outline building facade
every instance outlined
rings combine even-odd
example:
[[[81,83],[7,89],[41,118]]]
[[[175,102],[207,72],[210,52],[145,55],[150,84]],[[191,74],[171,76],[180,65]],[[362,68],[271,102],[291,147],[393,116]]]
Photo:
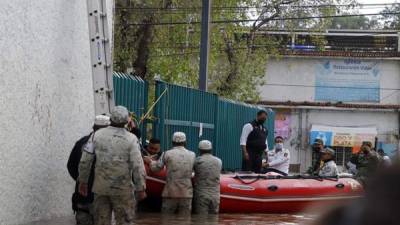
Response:
[[[400,67],[398,49],[394,44],[398,43],[398,33],[393,31],[380,34],[389,38],[386,49],[383,45],[377,46],[371,41],[370,46],[357,47],[356,43],[360,37],[357,33],[352,32],[344,34],[335,33],[335,38],[325,34],[328,40],[334,40],[346,37],[347,42],[356,46],[350,51],[345,48],[327,51],[304,50],[304,46],[299,50],[289,46],[283,57],[270,59],[267,65],[267,70],[265,78],[265,85],[260,88],[261,100],[260,104],[273,108],[276,112],[276,135],[281,135],[285,137],[287,146],[291,151],[291,164],[300,166],[300,172],[304,172],[311,163],[311,142],[317,137],[322,138],[326,141],[326,145],[335,149],[337,153],[336,160],[341,167],[347,162],[352,154],[358,151],[362,141],[370,141],[374,143],[377,149],[381,148],[390,156],[396,155],[399,143],[400,76]],[[372,32],[368,33],[362,32],[361,35],[370,37],[379,34]],[[325,46],[326,49],[332,49],[336,46]]]

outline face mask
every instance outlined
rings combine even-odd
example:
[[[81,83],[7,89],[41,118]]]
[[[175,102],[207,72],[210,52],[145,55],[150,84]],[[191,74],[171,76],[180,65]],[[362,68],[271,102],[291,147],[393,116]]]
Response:
[[[259,119],[257,122],[260,124],[264,124],[266,120],[267,119]]]
[[[283,148],[283,143],[276,143],[275,148],[279,150],[282,150]]]

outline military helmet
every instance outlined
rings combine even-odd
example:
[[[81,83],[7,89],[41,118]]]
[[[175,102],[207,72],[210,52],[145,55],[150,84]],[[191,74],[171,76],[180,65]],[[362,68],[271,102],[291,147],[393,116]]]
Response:
[[[199,142],[198,148],[201,150],[212,150],[212,143],[210,141],[206,140],[203,140]]]
[[[333,156],[335,155],[335,151],[333,149],[329,148],[324,148],[326,149],[321,150],[321,153],[324,153],[329,154]]]
[[[172,141],[176,143],[181,143],[186,142],[186,137],[185,133],[181,132],[176,132],[173,134]]]
[[[115,106],[111,112],[111,121],[117,124],[124,124],[128,123],[129,113],[129,112],[126,107],[122,106]]]

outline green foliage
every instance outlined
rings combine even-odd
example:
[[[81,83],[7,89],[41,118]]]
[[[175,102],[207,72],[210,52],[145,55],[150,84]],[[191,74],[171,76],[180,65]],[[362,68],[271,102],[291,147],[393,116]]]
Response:
[[[269,57],[277,57],[282,47],[287,45],[288,41],[274,37],[258,34],[259,31],[270,29],[305,29],[318,30],[327,28],[329,21],[321,19],[297,20],[276,20],[280,18],[315,16],[322,16],[335,14],[337,9],[330,7],[303,7],[313,5],[351,3],[355,0],[213,0],[212,21],[257,20],[248,22],[239,22],[213,23],[210,36],[209,90],[225,97],[237,100],[258,100],[258,94],[257,87],[263,84],[267,63]],[[114,38],[114,69],[125,73],[131,68],[138,74],[148,80],[159,74],[164,81],[196,88],[198,84],[200,40],[201,1],[169,0],[116,0],[116,8]],[[324,41],[317,37],[316,42],[323,45]]]
[[[400,10],[400,6],[399,4],[395,4],[390,7],[387,7],[381,12],[386,13],[396,13],[398,14],[388,15],[383,15],[384,21],[384,28],[387,29],[400,29],[400,13],[399,15]]]

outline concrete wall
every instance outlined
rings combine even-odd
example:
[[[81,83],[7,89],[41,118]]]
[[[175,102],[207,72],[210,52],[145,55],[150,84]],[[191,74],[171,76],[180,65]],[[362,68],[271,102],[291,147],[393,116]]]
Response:
[[[2,33],[0,40],[0,104],[2,108],[0,112],[0,142],[1,146],[0,157],[0,225],[20,224],[31,221],[72,214],[70,200],[74,185],[66,169],[66,163],[71,149],[76,140],[90,131],[94,114],[94,108],[89,50],[88,28],[86,12],[86,1],[44,0],[15,0],[11,1],[0,1],[0,29]]]
[[[280,101],[314,101],[315,86],[316,70],[316,64],[317,64],[326,59],[288,57],[290,58],[272,59],[268,62],[265,79],[266,85],[260,88],[261,96],[261,100]],[[380,94],[381,99],[380,103],[385,104],[399,104],[400,100],[400,78],[400,61],[396,60],[371,60],[370,61],[379,62],[379,66],[381,78],[380,85],[381,89]],[[304,87],[296,85],[303,85]]]
[[[335,110],[317,109],[293,109],[284,111],[291,116],[290,131],[290,136],[285,142],[285,146],[291,150],[291,164],[301,164],[301,171],[305,171],[307,167],[311,165],[311,148],[309,142],[309,135],[312,124],[326,125],[331,126],[373,126],[377,127],[378,133],[378,140],[385,143],[398,144],[398,139],[395,137],[399,134],[398,119],[398,112],[366,111]],[[279,109],[273,109],[276,111],[279,113]]]

